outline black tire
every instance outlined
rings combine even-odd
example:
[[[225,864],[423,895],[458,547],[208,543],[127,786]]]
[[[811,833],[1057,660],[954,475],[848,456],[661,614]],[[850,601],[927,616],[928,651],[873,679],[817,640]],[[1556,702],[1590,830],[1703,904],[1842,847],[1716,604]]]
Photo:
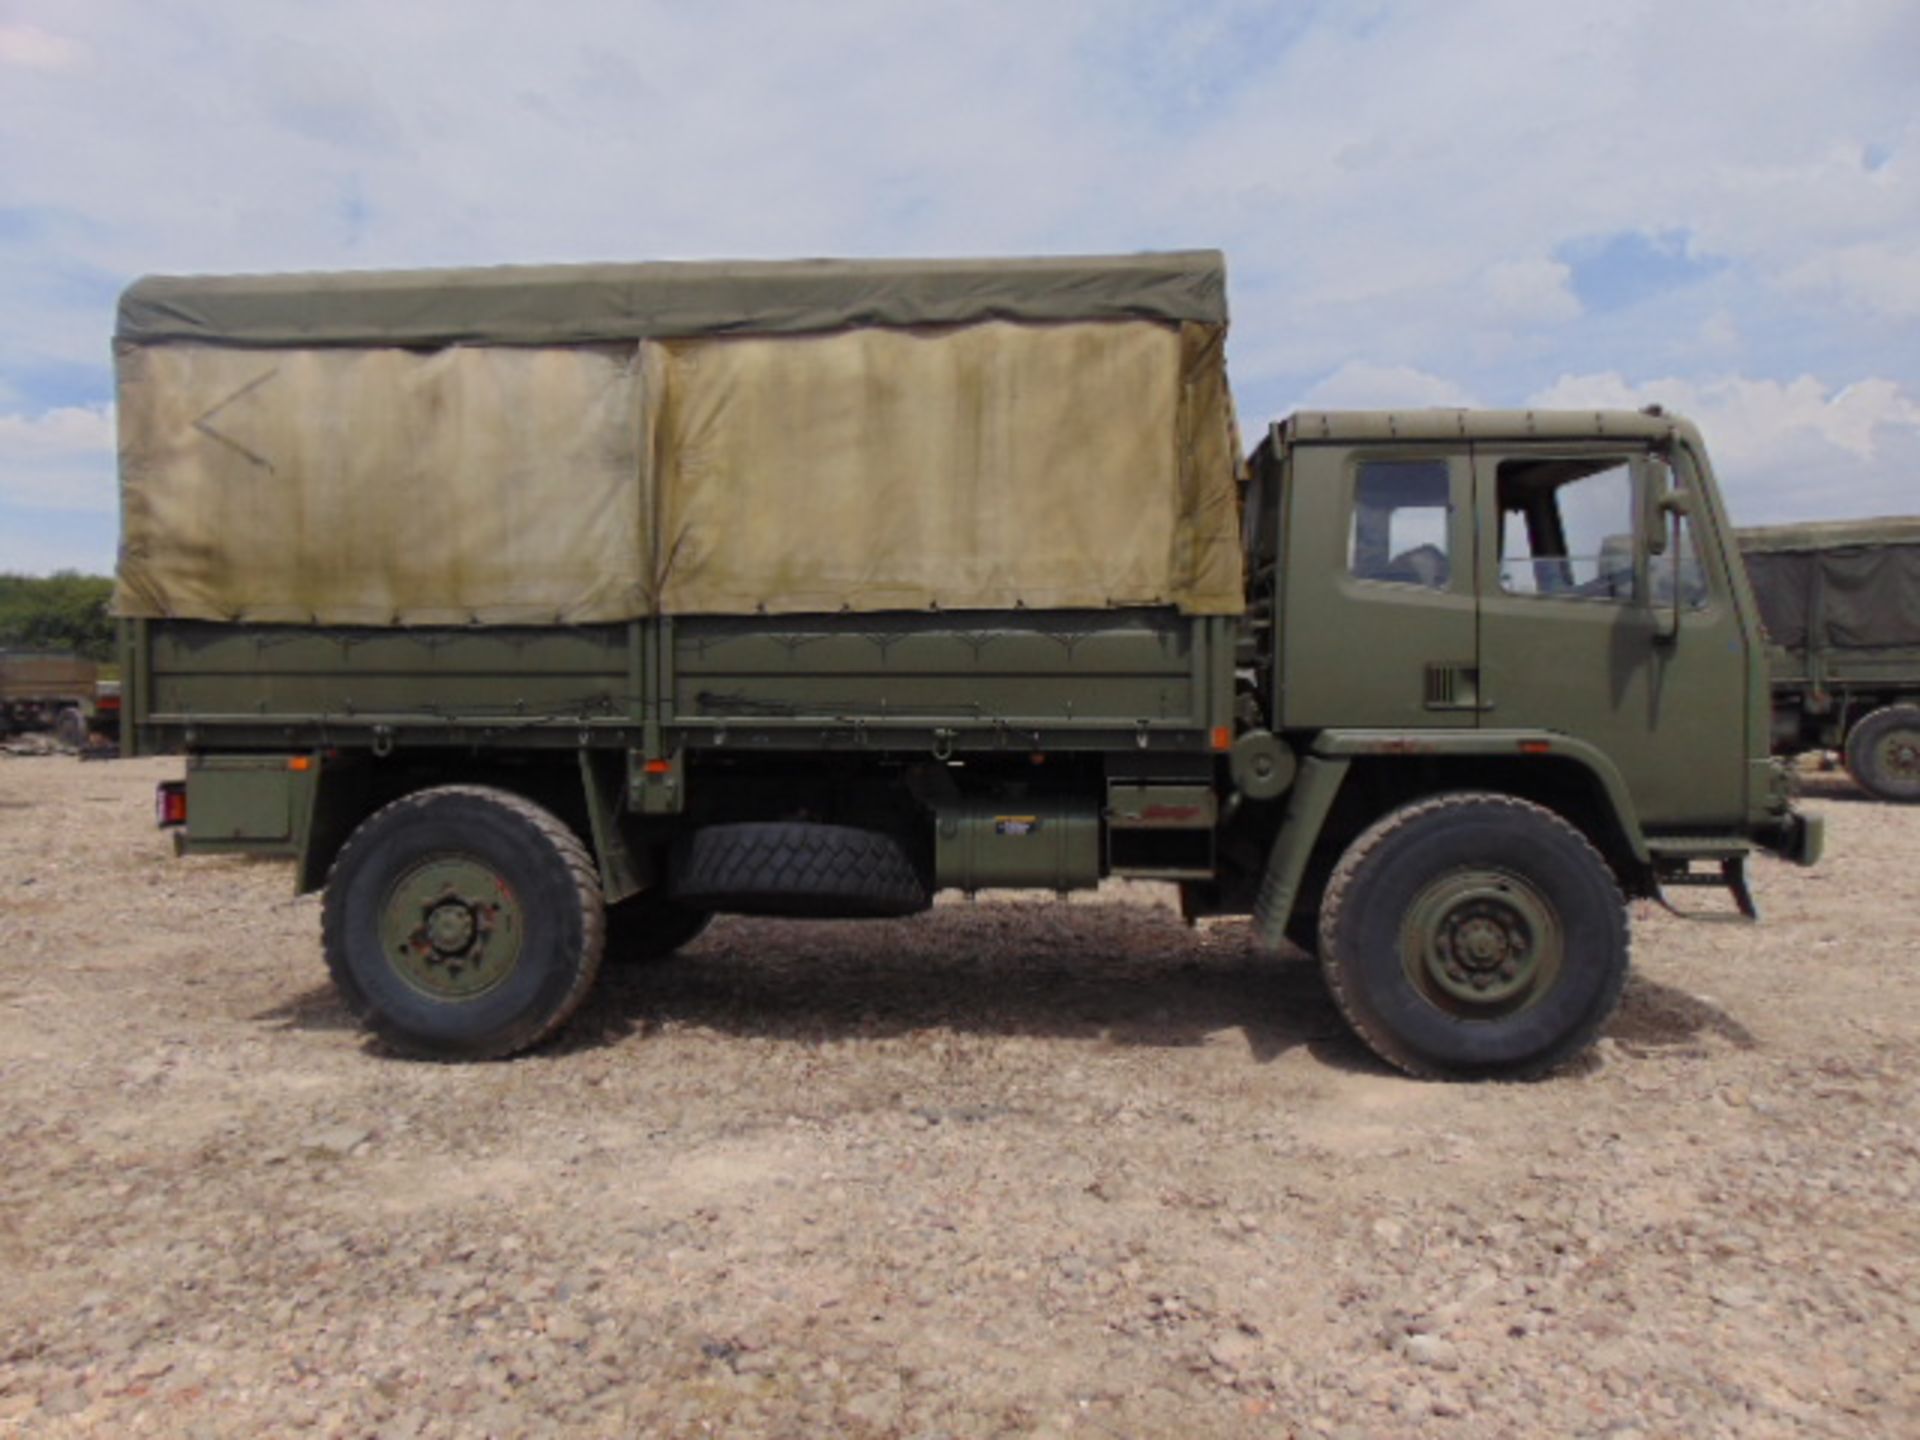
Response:
[[[658,891],[647,891],[607,907],[606,961],[631,966],[643,966],[661,963],[703,933],[713,919],[712,912],[688,907]]]
[[[88,737],[88,727],[86,719],[78,707],[64,705],[56,714],[53,729],[54,737],[58,743],[70,749],[79,750],[85,748]]]
[[[1356,1033],[1380,1058],[1414,1076],[1433,1079],[1527,1079],[1552,1070],[1591,1043],[1616,1008],[1628,973],[1630,942],[1624,899],[1607,864],[1582,833],[1552,812],[1523,800],[1491,793],[1459,793],[1422,800],[1387,815],[1354,841],[1335,869],[1322,905],[1320,958],[1333,998]]]
[[[928,888],[902,844],[888,833],[844,826],[795,822],[758,822],[708,826],[693,832],[676,850],[671,890],[674,899],[691,908],[728,913],[824,918],[878,918],[918,913],[932,903]]]
[[[1872,711],[1853,726],[1846,737],[1845,765],[1857,783],[1878,799],[1898,803],[1920,803],[1920,705],[1896,704]]]
[[[361,824],[342,848],[329,874],[323,910],[323,945],[332,978],[349,1009],[396,1051],[426,1059],[473,1060],[506,1056],[536,1044],[561,1026],[588,992],[602,958],[605,921],[596,868],[579,838],[551,813],[523,797],[485,786],[450,786],[421,791],[388,805]],[[450,938],[434,930],[438,919],[449,921]],[[465,951],[456,949],[462,927],[470,931]]]

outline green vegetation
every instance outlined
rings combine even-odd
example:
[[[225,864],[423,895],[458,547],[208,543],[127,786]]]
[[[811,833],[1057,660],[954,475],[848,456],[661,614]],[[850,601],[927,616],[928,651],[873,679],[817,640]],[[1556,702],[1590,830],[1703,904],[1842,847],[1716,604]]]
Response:
[[[96,661],[111,659],[114,643],[114,623],[107,610],[114,582],[108,577],[62,571],[46,577],[0,574],[0,647],[70,651]]]

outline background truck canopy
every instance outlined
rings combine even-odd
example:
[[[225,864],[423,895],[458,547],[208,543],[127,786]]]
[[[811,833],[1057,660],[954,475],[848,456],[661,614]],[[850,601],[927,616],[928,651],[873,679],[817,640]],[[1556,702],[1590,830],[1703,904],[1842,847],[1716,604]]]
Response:
[[[1891,518],[1877,520],[1824,522],[1742,529],[1737,537],[1770,640],[1791,649],[1912,647],[1920,644],[1920,518]]]
[[[1217,252],[1088,259],[671,264],[142,280],[123,296],[116,340],[123,522],[116,611],[132,616],[358,625],[588,623],[648,614],[1172,605],[1197,614],[1241,608],[1236,439],[1224,363],[1224,264]]]

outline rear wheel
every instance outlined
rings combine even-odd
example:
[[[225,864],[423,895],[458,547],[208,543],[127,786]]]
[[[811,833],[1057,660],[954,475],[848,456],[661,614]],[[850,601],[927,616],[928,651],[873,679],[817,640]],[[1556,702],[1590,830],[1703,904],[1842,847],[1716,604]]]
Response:
[[[535,1044],[559,1027],[583,999],[601,963],[605,917],[595,867],[578,837],[546,809],[509,792],[473,785],[425,790],[388,805],[363,823],[342,848],[328,881],[323,912],[323,942],[331,976],[349,1008],[395,1050],[442,1060],[505,1056]]]
[[[1617,1006],[1628,970],[1629,942],[1624,902],[1606,862],[1579,831],[1546,809],[1508,796],[1468,793],[1435,797],[1392,812],[1359,837],[1340,860],[1327,889],[1319,927],[1321,964],[1336,1002],[1355,1031],[1380,1057],[1408,1073],[1429,1079],[1529,1078],[1554,1068],[1589,1044]]]
[[[1846,739],[1845,757],[1848,770],[1862,787],[1881,800],[1904,803],[1920,803],[1920,706],[1903,704],[1884,707],[1872,712],[1853,726]]]

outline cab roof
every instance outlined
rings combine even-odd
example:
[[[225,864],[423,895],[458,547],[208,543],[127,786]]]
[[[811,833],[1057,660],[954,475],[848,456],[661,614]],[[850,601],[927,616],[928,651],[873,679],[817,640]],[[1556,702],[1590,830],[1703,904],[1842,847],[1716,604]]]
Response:
[[[1470,440],[1552,440],[1629,439],[1656,441],[1672,438],[1687,422],[1660,410],[1492,410],[1450,409],[1301,411],[1281,422],[1286,438],[1293,443]]]

